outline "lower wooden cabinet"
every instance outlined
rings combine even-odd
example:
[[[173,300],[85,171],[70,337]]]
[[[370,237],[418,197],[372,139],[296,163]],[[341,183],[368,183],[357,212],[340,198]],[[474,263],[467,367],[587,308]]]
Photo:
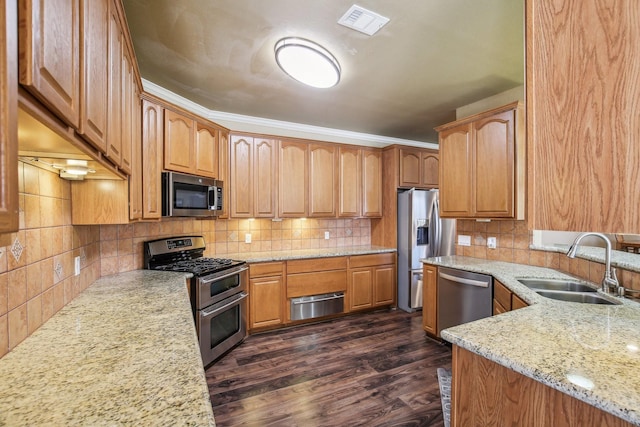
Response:
[[[529,306],[528,304],[511,291],[498,280],[494,279],[494,288],[493,311],[493,315],[495,315]]]
[[[349,311],[355,311],[379,306],[394,305],[396,301],[396,253],[385,253],[383,254],[353,256],[349,257],[348,283],[346,299]]]
[[[269,262],[263,263],[251,264],[249,274],[249,303],[250,309],[249,316],[250,330],[268,327],[272,327],[284,324],[286,318],[284,305],[285,301],[284,268],[284,262]]]
[[[438,331],[437,328],[437,282],[438,268],[432,265],[424,264],[423,267],[423,308],[422,312],[423,320],[423,329],[430,335],[436,336]]]

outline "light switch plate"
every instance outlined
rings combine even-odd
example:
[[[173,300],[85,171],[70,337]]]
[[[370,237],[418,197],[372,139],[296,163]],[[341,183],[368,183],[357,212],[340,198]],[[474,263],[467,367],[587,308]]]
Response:
[[[76,256],[74,259],[74,276],[76,276],[80,274],[81,266],[81,260],[80,256]]]
[[[471,246],[471,236],[467,235],[458,235],[458,245],[463,246]]]
[[[252,241],[251,235],[250,233],[246,233],[245,236],[245,243],[251,243]]]
[[[324,234],[324,236],[325,240],[329,240],[330,238],[330,233],[329,231],[325,231]]]

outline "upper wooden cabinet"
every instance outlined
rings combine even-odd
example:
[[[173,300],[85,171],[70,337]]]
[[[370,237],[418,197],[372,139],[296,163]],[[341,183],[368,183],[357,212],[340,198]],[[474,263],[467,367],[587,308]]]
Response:
[[[217,156],[218,152],[218,129],[206,125],[187,115],[173,111],[165,108],[164,123],[164,169],[189,174],[218,178],[219,168]]]
[[[309,206],[308,215],[311,217],[335,217],[337,212],[336,205],[338,190],[337,155],[338,151],[335,144],[329,144],[311,143],[308,148],[309,152]]]
[[[162,211],[161,202],[161,183],[163,139],[163,112],[162,107],[148,100],[143,99],[142,104],[142,186],[143,190],[142,197],[142,214],[143,218],[152,219],[157,219],[161,218]]]
[[[382,155],[380,150],[360,148],[351,146],[340,146],[338,150],[338,172],[339,176],[338,207],[338,217],[382,217]]]
[[[638,59],[640,1],[586,2],[563,2],[561,8],[557,3],[534,0],[526,2],[527,113],[528,138],[530,142],[529,159],[529,228],[544,230],[592,231],[636,234],[640,233],[640,218],[636,202],[640,189],[640,142],[640,115],[638,111],[640,63]]]
[[[438,188],[438,152],[434,150],[420,149],[405,147],[399,148],[399,187],[434,188]]]
[[[0,157],[0,232],[4,233],[17,231],[19,227],[18,168],[17,151],[18,153],[17,120],[18,98],[17,94],[18,78],[18,42],[17,31],[18,14],[15,0],[0,0],[0,153],[3,153]]]
[[[82,69],[80,65],[80,0],[25,0],[19,2],[20,42],[20,57],[25,59],[19,62],[20,83],[42,102],[57,113],[60,119],[78,130],[80,119],[80,73]]]
[[[455,218],[497,218],[524,219],[525,185],[525,138],[523,104],[516,102],[499,108],[451,123],[437,128],[440,142],[440,194],[441,216]]]
[[[278,208],[278,217],[308,217],[309,187],[309,144],[304,142],[290,141],[281,141],[280,143],[278,163],[279,161]]]
[[[231,148],[230,211],[232,217],[246,218],[257,217],[275,217],[276,197],[276,185],[275,181],[277,160],[278,141],[269,139],[240,135],[231,135]]]

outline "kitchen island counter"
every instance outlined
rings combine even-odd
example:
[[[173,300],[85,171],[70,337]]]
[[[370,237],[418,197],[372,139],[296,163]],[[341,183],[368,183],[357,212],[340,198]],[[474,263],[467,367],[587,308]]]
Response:
[[[231,254],[226,254],[225,257],[234,259],[243,260],[250,263],[282,261],[300,259],[307,259],[331,257],[348,256],[362,255],[383,253],[396,252],[395,248],[365,245],[366,246],[351,246],[345,247],[323,248],[307,249],[289,250],[239,253]]]
[[[619,305],[604,305],[563,302],[542,297],[518,282],[516,278],[569,278],[570,276],[552,269],[457,256],[424,259],[425,263],[483,273],[492,275],[531,306],[444,330],[441,334],[447,341],[614,415],[633,424],[640,425],[640,377],[636,374],[640,369],[640,304],[626,299]]]
[[[79,295],[24,341],[0,360],[0,425],[180,425],[211,426],[215,425],[185,281],[191,274],[139,270],[101,278]]]

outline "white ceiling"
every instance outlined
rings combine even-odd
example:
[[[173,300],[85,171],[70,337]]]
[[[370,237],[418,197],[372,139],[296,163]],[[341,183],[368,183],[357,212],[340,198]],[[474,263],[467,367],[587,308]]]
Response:
[[[438,142],[434,127],[455,119],[455,109],[524,84],[524,0],[363,0],[355,3],[392,19],[381,31],[370,37],[336,23],[355,1],[348,0],[124,0],[125,9],[142,77],[147,80],[210,110],[423,142]],[[338,60],[343,71],[340,83],[331,89],[316,89],[304,86],[289,77],[278,68],[273,55],[274,44],[284,36],[297,36],[313,40],[331,51]]]

